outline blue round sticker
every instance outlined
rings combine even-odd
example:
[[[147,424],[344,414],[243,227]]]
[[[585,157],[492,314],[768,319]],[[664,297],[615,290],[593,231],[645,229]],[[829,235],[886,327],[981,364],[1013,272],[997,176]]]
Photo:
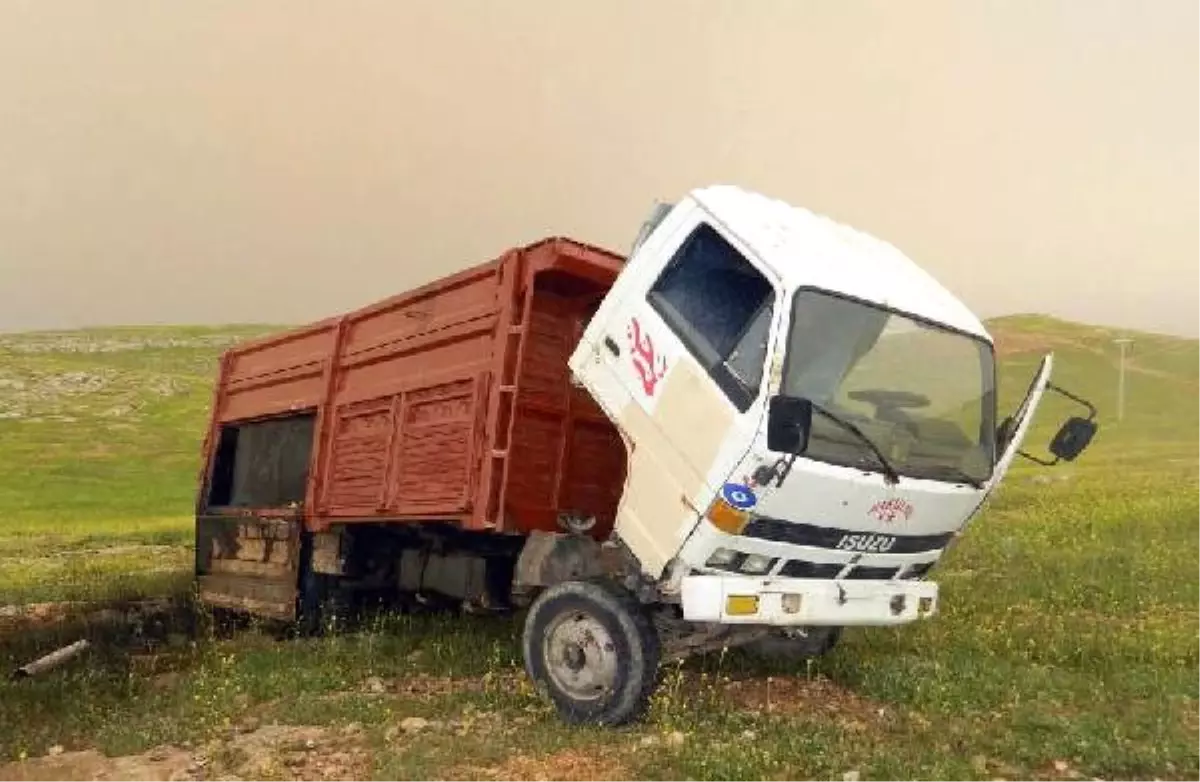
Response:
[[[754,507],[757,501],[756,497],[751,488],[742,484],[732,483],[726,483],[722,488],[721,494],[724,500],[730,505],[739,510],[747,510]]]

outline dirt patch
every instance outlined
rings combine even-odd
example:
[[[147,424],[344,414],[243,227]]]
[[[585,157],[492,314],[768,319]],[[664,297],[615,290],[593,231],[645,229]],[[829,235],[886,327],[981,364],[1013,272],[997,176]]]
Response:
[[[499,690],[511,692],[516,690],[524,680],[523,675],[513,674],[493,675],[489,677],[457,678],[418,673],[402,678],[385,680],[378,677],[369,677],[360,684],[359,691],[379,695],[399,695],[411,699],[425,700],[466,693],[481,693]],[[347,693],[338,693],[328,697],[342,697]]]
[[[64,601],[60,602],[32,603],[19,605],[8,605],[0,606],[0,628],[10,624],[29,624],[36,625],[51,624],[61,620],[68,615],[77,611],[86,604],[81,602]]]
[[[835,719],[845,727],[853,729],[858,726],[865,730],[867,726],[874,725],[889,717],[888,707],[859,695],[824,677],[767,676],[728,681],[721,686],[723,700],[745,710],[771,714],[800,714]]]
[[[0,779],[19,780],[195,780],[215,778],[226,779],[363,779],[370,773],[371,759],[360,728],[355,727],[338,730],[308,726],[268,725],[223,741],[209,743],[203,750],[191,751],[169,746],[158,747],[136,755],[108,757],[94,750],[66,752],[0,765]]]
[[[164,616],[172,610],[171,601],[162,597],[104,605],[79,601],[50,602],[0,606],[0,635],[10,631],[45,627],[71,620],[77,620],[89,625],[142,622],[156,616]],[[153,553],[174,548],[167,546],[122,546],[123,553],[136,550],[148,550]],[[111,553],[112,549],[100,549],[88,554]],[[67,552],[71,554],[78,554],[81,552]]]
[[[110,758],[94,750],[67,752],[0,765],[0,779],[13,780],[187,780],[196,778],[190,770],[195,766],[192,755],[184,750],[162,746],[138,755]]]
[[[447,771],[445,779],[539,780],[622,780],[630,778],[630,770],[613,756],[589,754],[577,749],[567,749],[549,755],[536,757],[523,755],[510,757],[498,766],[480,767],[460,767]]]
[[[238,736],[217,746],[210,754],[206,765],[212,769],[205,775],[229,779],[263,779],[278,778],[301,779],[362,779],[370,772],[371,756],[365,747],[361,730],[356,726],[341,730],[309,726],[268,725]]]

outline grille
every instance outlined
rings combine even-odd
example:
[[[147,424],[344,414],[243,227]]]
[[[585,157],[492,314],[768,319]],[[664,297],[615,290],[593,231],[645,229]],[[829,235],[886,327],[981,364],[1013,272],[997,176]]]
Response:
[[[791,560],[780,571],[781,576],[795,578],[824,579],[834,578],[841,570],[845,566],[837,563],[816,563],[799,560]]]
[[[953,536],[953,532],[924,535],[904,535],[892,534],[885,531],[868,532],[835,528],[763,517],[757,517],[752,519],[742,532],[743,536],[776,542],[830,549],[849,550],[841,547],[846,536],[869,536],[887,546],[877,549],[879,553],[901,554],[905,553],[912,554],[943,549]]]

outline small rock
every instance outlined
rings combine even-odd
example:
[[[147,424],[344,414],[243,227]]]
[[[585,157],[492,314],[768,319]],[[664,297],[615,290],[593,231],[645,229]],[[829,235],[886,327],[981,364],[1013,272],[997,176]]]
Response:
[[[399,726],[402,731],[409,733],[418,732],[425,729],[430,726],[429,720],[419,717],[407,717],[400,722]]]
[[[858,782],[861,778],[860,772],[856,769],[852,769],[843,773],[842,778],[844,782]]]
[[[746,730],[742,732],[741,737],[746,740],[751,741],[755,740],[757,738],[757,734],[752,730]]]
[[[1061,773],[1065,773],[1069,769],[1069,765],[1066,761],[1062,760],[1056,760],[1053,762],[1053,766],[1056,772]]]
[[[61,755],[65,751],[63,746],[57,744],[50,747],[47,752],[48,755],[53,756]]]
[[[381,694],[386,692],[386,685],[380,677],[373,676],[367,678],[364,683],[364,686],[367,691],[373,694]]]
[[[673,747],[679,747],[683,745],[685,741],[685,735],[677,730],[669,734],[666,738],[667,745]]]
[[[314,740],[310,738],[305,741],[305,748],[309,750],[315,748],[316,744]]]

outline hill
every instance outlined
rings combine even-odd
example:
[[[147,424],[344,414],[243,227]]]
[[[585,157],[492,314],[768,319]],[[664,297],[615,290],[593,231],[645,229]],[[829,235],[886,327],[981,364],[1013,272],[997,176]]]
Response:
[[[467,775],[608,774],[686,777],[830,776],[855,768],[866,777],[1196,777],[1197,691],[1197,454],[1200,359],[1197,341],[1083,325],[1037,316],[1013,316],[988,323],[998,341],[1003,409],[1016,405],[1044,351],[1056,354],[1055,382],[1092,400],[1100,410],[1101,432],[1081,461],[1048,471],[1019,461],[990,507],[934,574],[944,591],[943,615],[917,627],[852,631],[836,652],[800,674],[775,669],[771,686],[749,662],[697,662],[676,673],[647,725],[617,737],[565,731],[522,688],[511,625],[407,620],[400,630],[277,648],[257,640],[215,641],[185,654],[154,652],[178,677],[169,693],[138,676],[128,655],[106,655],[82,673],[64,673],[27,686],[0,685],[0,758],[43,753],[52,743],[138,753],[155,743],[218,739],[249,713],[308,724],[367,724],[374,760],[354,773],[426,776],[468,764]],[[190,577],[191,510],[216,359],[223,346],[274,330],[261,325],[215,328],[134,328],[0,335],[0,607],[36,603],[165,594],[185,589]],[[418,750],[383,734],[403,716],[461,713],[466,704],[510,725],[518,718],[534,729],[487,733],[465,756],[456,733],[428,735]],[[10,664],[69,637],[78,627],[19,639],[0,614],[0,659]],[[1072,406],[1049,396],[1026,445],[1037,453]],[[1125,419],[1116,421],[1117,336],[1130,337]],[[382,677],[391,695],[368,702],[354,692],[369,677]],[[440,695],[395,696],[390,687],[435,680]]]

